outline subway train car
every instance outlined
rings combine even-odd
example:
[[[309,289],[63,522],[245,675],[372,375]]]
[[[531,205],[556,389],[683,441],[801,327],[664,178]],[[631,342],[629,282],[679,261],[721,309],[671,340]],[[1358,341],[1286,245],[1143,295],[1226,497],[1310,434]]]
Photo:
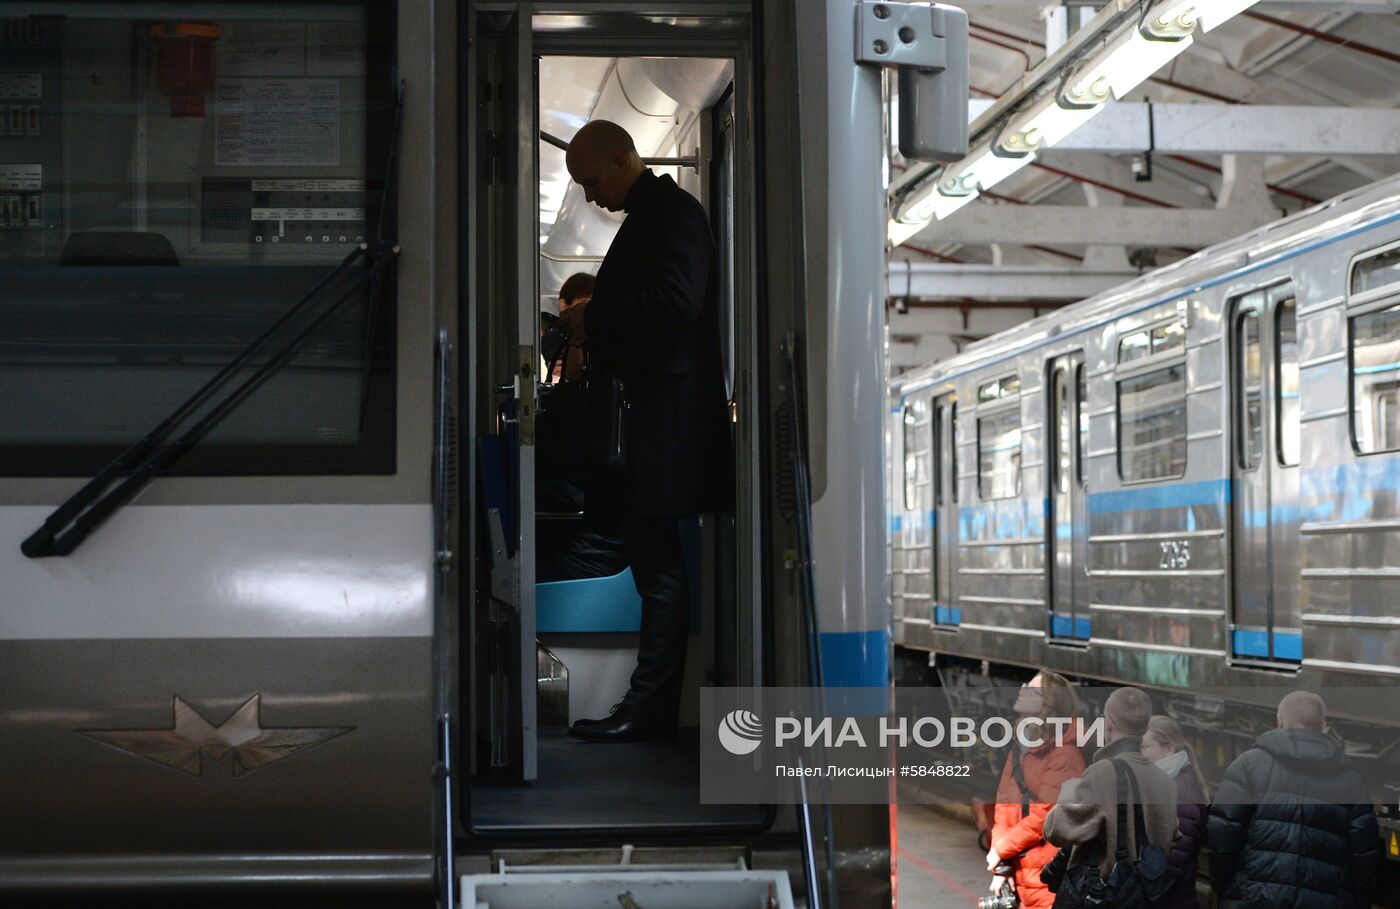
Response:
[[[1290,687],[1339,690],[1383,686],[1400,679],[1400,619],[1394,589],[1400,574],[1400,422],[1400,179],[1365,187],[977,343],[950,359],[895,379],[889,413],[892,574],[896,653],[916,677],[958,687],[1017,679],[1042,666],[1092,683],[1144,685],[1197,733],[1215,772],[1273,722],[1272,704],[1249,691]],[[1355,757],[1388,762],[1396,784],[1392,700],[1381,690],[1335,717]],[[1229,689],[1238,701],[1225,729],[1216,701],[1196,698],[1200,689]]]
[[[856,52],[857,4],[797,0],[648,2],[2,2],[0,11],[0,589],[0,904],[203,895],[340,899],[346,887],[394,905],[453,903],[460,873],[485,873],[505,889],[546,867],[575,878],[647,866],[724,881],[760,873],[818,904],[891,905],[891,807],[701,806],[696,789],[695,702],[699,685],[889,685],[881,459],[883,397],[882,65]],[[715,229],[736,492],[734,512],[701,516],[686,532],[694,615],[681,742],[587,747],[564,738],[564,723],[605,711],[626,689],[640,608],[625,576],[565,591],[535,582],[536,533],[547,519],[534,504],[541,320],[569,272],[596,270],[619,221],[591,208],[569,179],[559,145],[595,116],[623,124],[646,159],[702,201]]]

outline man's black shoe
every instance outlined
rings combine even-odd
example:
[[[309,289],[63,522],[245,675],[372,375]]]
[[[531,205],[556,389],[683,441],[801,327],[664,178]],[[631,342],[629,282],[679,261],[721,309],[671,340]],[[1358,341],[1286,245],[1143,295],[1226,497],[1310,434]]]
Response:
[[[632,706],[623,704],[607,718],[595,722],[590,725],[574,724],[568,732],[571,737],[594,743],[607,743],[665,741],[673,739],[675,734],[674,726],[648,719]]]
[[[611,707],[608,716],[596,719],[578,719],[570,727],[585,727],[594,726],[608,721],[622,707],[622,703],[620,702]]]

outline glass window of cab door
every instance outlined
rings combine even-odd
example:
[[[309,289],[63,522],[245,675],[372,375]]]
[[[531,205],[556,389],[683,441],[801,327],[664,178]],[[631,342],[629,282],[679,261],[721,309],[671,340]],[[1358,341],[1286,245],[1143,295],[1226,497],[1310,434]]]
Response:
[[[18,44],[0,27],[0,108],[21,110],[18,130],[6,119],[0,132],[0,262],[7,288],[0,300],[0,400],[0,476],[79,476],[93,473],[156,425],[320,282],[357,244],[375,239],[392,129],[394,3],[342,0],[312,4],[260,2],[156,5],[55,2],[20,22]],[[178,465],[176,472],[199,475],[379,474],[394,473],[394,282],[389,279],[373,307],[366,287],[356,290],[343,313],[316,331],[282,371],[261,386]],[[296,333],[298,322],[266,348],[268,355]],[[354,275],[343,275],[324,300],[334,300]]]

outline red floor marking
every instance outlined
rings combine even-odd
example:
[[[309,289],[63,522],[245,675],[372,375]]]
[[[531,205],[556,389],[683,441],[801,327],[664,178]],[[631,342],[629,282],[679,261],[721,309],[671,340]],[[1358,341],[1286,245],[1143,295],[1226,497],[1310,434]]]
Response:
[[[974,901],[982,895],[974,892],[953,878],[912,853],[905,848],[901,847],[899,853],[901,859],[906,859],[916,867],[923,871],[944,886]]]

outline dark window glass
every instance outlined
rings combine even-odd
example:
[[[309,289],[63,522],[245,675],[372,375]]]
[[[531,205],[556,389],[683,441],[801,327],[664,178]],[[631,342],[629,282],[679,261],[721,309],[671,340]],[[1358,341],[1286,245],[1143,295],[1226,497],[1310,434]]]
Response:
[[[1013,497],[1019,494],[1021,486],[1021,419],[1019,406],[1004,411],[998,414],[978,417],[979,475],[979,495],[984,499],[997,499]]]
[[[1400,246],[1386,251],[1357,263],[1352,275],[1351,292],[1357,294],[1395,283],[1400,282]]]
[[[1279,302],[1275,308],[1277,361],[1276,366],[1278,454],[1281,465],[1290,466],[1299,464],[1301,440],[1299,376],[1300,372],[1295,299],[1289,298]]]
[[[1087,485],[1087,474],[1089,431],[1087,384],[1085,366],[1081,363],[1076,368],[1076,387],[1078,422],[1077,443],[1077,481],[1082,486]]]
[[[0,473],[19,475],[89,475],[149,430],[286,312],[361,240],[373,240],[391,131],[393,4],[343,0],[316,4],[180,4],[178,19],[155,18],[155,5],[48,2],[43,16],[22,20],[26,41],[0,50],[0,97],[23,95],[24,130],[0,129],[0,261],[6,277],[0,306]],[[177,472],[200,474],[385,473],[394,471],[393,280],[373,308],[364,288],[352,294],[342,315],[318,329],[283,371],[259,388],[176,467]],[[256,365],[297,331],[282,333]]]
[[[1237,405],[1241,418],[1239,444],[1239,465],[1247,470],[1257,467],[1261,461],[1264,441],[1263,423],[1262,354],[1258,311],[1251,310],[1238,315],[1238,357]]]
[[[1185,472],[1187,444],[1185,365],[1179,364],[1118,381],[1119,437],[1119,469],[1123,481],[1151,480],[1183,476]]]
[[[1400,305],[1383,310],[1351,318],[1352,421],[1353,435],[1358,452],[1368,453],[1400,449],[1400,423],[1397,416],[1397,405],[1400,401]]]

